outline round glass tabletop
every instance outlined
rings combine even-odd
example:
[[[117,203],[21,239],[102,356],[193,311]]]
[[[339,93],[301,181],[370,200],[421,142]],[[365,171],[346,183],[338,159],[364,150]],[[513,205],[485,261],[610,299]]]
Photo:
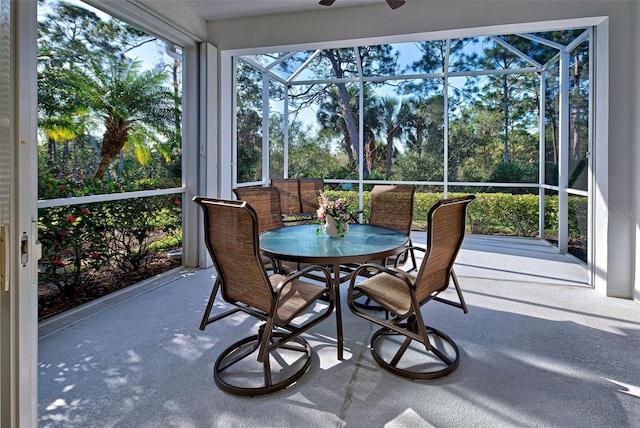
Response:
[[[368,259],[375,259],[389,256],[398,253],[407,242],[408,238],[404,233],[390,228],[365,224],[349,224],[349,232],[342,238],[332,238],[323,233],[317,234],[318,225],[310,224],[306,225],[288,226],[264,232],[260,236],[260,249],[265,255],[281,259],[294,261],[324,263],[339,261],[341,263],[362,261]]]

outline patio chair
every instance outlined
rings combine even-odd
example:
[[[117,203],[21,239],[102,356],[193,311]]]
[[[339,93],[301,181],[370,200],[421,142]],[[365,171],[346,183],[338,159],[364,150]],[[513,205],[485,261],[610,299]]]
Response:
[[[261,187],[239,187],[233,190],[237,198],[242,201],[247,201],[256,212],[258,216],[258,233],[266,232],[268,230],[276,229],[280,227],[284,227],[284,221],[282,221],[282,211],[280,211],[280,192],[274,187]],[[290,273],[300,268],[298,263],[281,260],[274,260],[264,255],[260,257],[266,268],[275,272],[284,273]]]
[[[321,178],[303,178],[299,179],[298,178],[300,202],[301,207],[300,209],[301,213],[315,217],[320,206],[319,198],[324,189],[324,180]]]
[[[404,264],[410,255],[412,265],[408,271],[416,270],[417,264],[410,237],[413,217],[415,186],[399,185],[375,185],[372,190],[371,197],[371,205],[369,223],[373,225],[384,226],[399,230],[406,234],[409,238],[407,246],[410,250],[401,253],[401,257],[391,257],[381,262],[381,264],[386,265],[392,264],[397,265]]]
[[[382,326],[371,338],[370,348],[374,359],[380,366],[397,375],[420,380],[439,378],[452,372],[459,366],[459,350],[454,341],[444,333],[424,324],[422,310],[424,305],[433,300],[454,306],[468,312],[453,266],[464,237],[467,205],[474,200],[474,195],[462,197],[442,200],[434,205],[428,213],[427,238],[426,250],[415,246],[414,250],[424,251],[424,258],[415,276],[400,269],[369,263],[358,268],[351,279],[347,295],[348,306],[353,313]],[[363,295],[382,307],[393,317],[389,320],[361,310],[354,302]],[[440,296],[448,287],[452,279],[458,296],[458,302]],[[360,273],[365,271],[373,272],[373,275],[359,283],[355,282]]]
[[[312,265],[290,275],[274,274],[269,277],[260,258],[258,235],[258,220],[255,210],[245,201],[234,201],[195,197],[194,201],[201,206],[204,212],[205,243],[217,272],[216,280],[200,326],[203,331],[207,325],[240,311],[252,316],[263,322],[255,335],[239,340],[223,350],[214,365],[214,380],[222,390],[233,394],[254,396],[273,392],[288,387],[299,379],[309,369],[312,352],[310,344],[300,335],[331,315],[335,305],[330,273],[324,267]],[[219,287],[224,301],[237,307],[218,316],[209,317]],[[311,283],[301,277],[311,271],[321,275],[322,283]]]
[[[258,227],[259,233],[281,227],[284,227],[280,203],[280,195],[278,190],[272,187],[260,187],[244,187],[232,189],[234,193],[239,200],[247,201],[256,212],[258,217]]]
[[[385,266],[395,266],[404,265],[410,256],[411,265],[407,271],[411,272],[417,268],[415,253],[410,236],[413,217],[415,186],[395,185],[374,185],[371,194],[371,204],[369,220],[369,224],[389,227],[405,233],[409,239],[404,251],[397,255],[382,260],[370,261]],[[381,306],[371,303],[371,299],[366,296],[355,302],[360,308],[374,310],[384,310]],[[364,276],[370,276],[370,272],[363,271]]]
[[[280,193],[281,211],[284,216],[300,214],[300,202],[299,185],[297,179],[271,179],[271,186],[277,189]]]

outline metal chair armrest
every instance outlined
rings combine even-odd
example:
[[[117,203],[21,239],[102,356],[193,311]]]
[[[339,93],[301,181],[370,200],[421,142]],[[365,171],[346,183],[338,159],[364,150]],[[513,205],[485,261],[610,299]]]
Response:
[[[281,292],[283,287],[287,284],[298,278],[303,276],[307,276],[310,271],[320,271],[324,274],[326,287],[329,288],[332,282],[331,279],[331,275],[327,268],[321,265],[310,265],[291,273],[281,280],[276,288],[275,292],[278,297]],[[318,280],[318,278],[314,276],[314,279]]]
[[[385,273],[396,277],[406,282],[411,283],[410,278],[406,273],[386,267],[376,263],[367,263],[361,265],[352,273],[352,277],[350,281],[350,288],[354,285],[357,278],[360,274],[371,269],[375,270],[375,274]]]
[[[394,267],[398,267],[398,262],[401,260],[403,255],[412,251],[420,251],[424,253],[426,253],[426,249],[421,247],[415,246],[409,246],[404,248],[401,252],[394,256],[395,258]],[[406,257],[409,257],[408,253]],[[417,268],[417,266],[413,268]]]

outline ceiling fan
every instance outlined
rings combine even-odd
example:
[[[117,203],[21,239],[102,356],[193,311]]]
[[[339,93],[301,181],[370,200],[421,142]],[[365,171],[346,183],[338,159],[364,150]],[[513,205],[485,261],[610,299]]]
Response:
[[[396,9],[404,5],[406,1],[404,0],[385,0],[391,9]],[[330,6],[336,1],[334,0],[320,0],[318,4],[325,6]]]

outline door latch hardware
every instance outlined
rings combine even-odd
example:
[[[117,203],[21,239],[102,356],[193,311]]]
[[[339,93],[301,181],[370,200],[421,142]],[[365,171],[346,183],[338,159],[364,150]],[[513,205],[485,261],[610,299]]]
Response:
[[[29,255],[28,252],[29,248],[28,241],[29,238],[26,232],[23,232],[22,237],[21,235],[20,246],[21,262],[23,266],[24,268],[28,262]]]

